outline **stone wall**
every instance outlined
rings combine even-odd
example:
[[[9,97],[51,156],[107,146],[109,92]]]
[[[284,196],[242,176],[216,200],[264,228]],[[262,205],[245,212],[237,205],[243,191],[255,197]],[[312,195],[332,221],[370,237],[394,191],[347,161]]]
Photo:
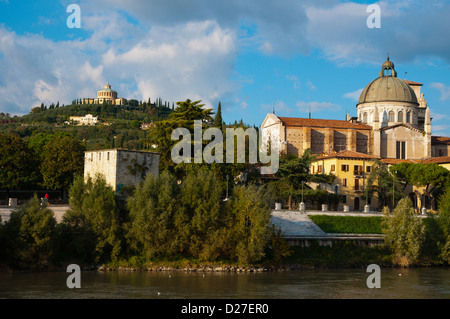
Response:
[[[141,151],[135,151],[116,149],[109,149],[107,150],[89,151],[85,153],[84,178],[94,177],[98,174],[103,175],[108,185],[112,187],[116,191],[120,190],[123,186],[128,186],[132,185],[136,186],[150,173],[158,177],[159,171],[159,159],[160,155],[158,153]]]

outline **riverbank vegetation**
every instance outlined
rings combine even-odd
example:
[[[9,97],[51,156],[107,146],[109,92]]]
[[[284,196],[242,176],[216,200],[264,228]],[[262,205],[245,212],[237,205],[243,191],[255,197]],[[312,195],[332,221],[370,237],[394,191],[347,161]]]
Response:
[[[367,220],[338,217],[330,219],[312,216],[316,220],[326,221],[333,230],[340,232],[349,225],[353,225],[352,233],[359,227],[374,234],[376,227],[381,227],[386,235],[386,245],[372,247],[360,247],[348,241],[328,247],[313,242],[310,247],[289,247],[284,240],[281,231],[270,225],[270,214],[274,196],[265,187],[253,185],[235,185],[226,201],[223,200],[224,185],[213,171],[202,168],[188,172],[184,179],[180,180],[167,171],[161,173],[159,177],[148,175],[144,182],[127,198],[119,197],[100,176],[86,181],[79,175],[69,190],[70,208],[60,223],[56,223],[52,212],[35,197],[26,204],[13,212],[9,221],[0,226],[0,265],[7,269],[30,269],[37,270],[62,269],[69,264],[74,263],[87,267],[100,267],[119,269],[163,269],[168,266],[181,269],[204,269],[214,267],[222,269],[238,269],[244,267],[263,267],[268,269],[292,267],[297,268],[334,267],[359,267],[372,263],[384,266],[413,266],[448,265],[448,230],[449,214],[442,214],[437,217],[419,218],[412,216],[410,199],[401,200],[395,210],[390,214],[387,209],[382,219]],[[448,192],[441,199],[442,208],[448,204]]]

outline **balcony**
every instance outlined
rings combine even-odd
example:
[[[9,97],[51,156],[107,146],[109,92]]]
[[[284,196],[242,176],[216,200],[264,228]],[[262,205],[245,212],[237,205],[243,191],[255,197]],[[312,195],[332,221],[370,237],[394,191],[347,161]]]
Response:
[[[365,173],[361,170],[355,170],[353,173],[354,176],[361,176],[361,178],[364,174]]]
[[[364,187],[359,185],[355,185],[354,187],[354,191],[357,192],[362,192],[364,191]]]

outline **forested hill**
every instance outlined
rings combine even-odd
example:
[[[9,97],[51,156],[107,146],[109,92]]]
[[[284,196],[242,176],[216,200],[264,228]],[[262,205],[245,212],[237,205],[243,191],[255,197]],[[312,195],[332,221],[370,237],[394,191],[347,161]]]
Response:
[[[174,103],[164,102],[159,98],[154,102],[150,102],[150,98],[147,102],[133,100],[129,100],[126,105],[118,106],[107,104],[77,104],[76,100],[70,105],[61,105],[52,103],[49,107],[43,104],[39,107],[32,108],[29,114],[22,116],[16,116],[12,117],[8,114],[0,114],[0,133],[17,135],[26,140],[37,134],[59,134],[68,135],[83,144],[86,150],[119,147],[134,149],[147,149],[151,148],[146,138],[148,132],[140,129],[141,123],[157,122],[168,118],[174,108]],[[94,126],[85,126],[67,125],[71,116],[84,116],[88,114],[98,117],[98,124]]]
[[[40,122],[62,124],[66,121],[68,121],[70,116],[83,116],[90,113],[94,116],[98,116],[100,121],[110,121],[115,119],[130,120],[136,120],[142,122],[149,122],[156,121],[167,118],[174,108],[174,104],[166,101],[163,103],[160,97],[153,103],[150,99],[146,102],[134,100],[129,100],[126,105],[118,106],[107,103],[99,104],[81,104],[75,100],[71,105],[64,106],[59,106],[59,102],[55,105],[53,102],[49,107],[43,104],[39,107],[32,108],[29,114],[21,117],[18,120],[23,123],[27,123]]]

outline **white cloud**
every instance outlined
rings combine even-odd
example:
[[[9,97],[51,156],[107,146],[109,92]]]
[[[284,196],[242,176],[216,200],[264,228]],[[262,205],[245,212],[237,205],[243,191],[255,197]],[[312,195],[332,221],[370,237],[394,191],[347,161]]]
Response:
[[[360,88],[362,89],[358,89],[352,92],[345,93],[343,96],[344,98],[348,98],[354,101],[358,101],[362,92],[364,88]]]
[[[312,82],[308,80],[307,82],[307,86],[309,90],[316,90],[316,87]]]
[[[294,109],[293,109],[287,105],[284,101],[280,100],[275,102],[272,105],[268,104],[261,104],[262,108],[268,112],[275,112],[275,114],[286,114],[293,113],[294,111]]]
[[[431,111],[431,118],[434,120],[436,120],[449,119],[449,115],[447,114],[442,114]]]
[[[222,28],[213,20],[192,22],[182,25],[161,27],[157,26],[144,32],[138,27],[133,26],[118,15],[111,15],[109,27],[101,28],[109,20],[101,16],[83,17],[83,25],[94,31],[90,36],[84,40],[62,41],[53,41],[38,35],[18,35],[0,26],[0,83],[7,83],[0,86],[0,111],[16,114],[27,113],[33,106],[53,103],[69,104],[73,99],[85,97],[95,97],[97,92],[108,80],[121,97],[143,99],[162,97],[164,100],[177,101],[188,99],[201,100],[209,107],[215,107],[221,97],[231,94],[237,89],[230,80],[234,59],[236,55],[236,36],[233,30]],[[114,33],[118,36],[112,40]]]
[[[433,125],[432,128],[432,132],[435,133],[444,133],[448,134],[448,132],[450,129],[450,125]]]
[[[308,102],[302,101],[298,101],[297,100],[296,105],[299,110],[303,112],[307,112],[311,111],[311,112],[332,111],[339,111],[341,108],[341,106],[328,102],[320,102],[316,101]]]
[[[440,91],[441,96],[440,99],[442,100],[446,100],[450,99],[450,86],[448,87],[446,86],[442,83],[435,82],[430,84],[431,87],[436,89]]]
[[[300,87],[300,82],[297,76],[293,75],[287,75],[286,78],[287,79],[292,82],[293,82],[293,85],[294,89],[299,89]]]

